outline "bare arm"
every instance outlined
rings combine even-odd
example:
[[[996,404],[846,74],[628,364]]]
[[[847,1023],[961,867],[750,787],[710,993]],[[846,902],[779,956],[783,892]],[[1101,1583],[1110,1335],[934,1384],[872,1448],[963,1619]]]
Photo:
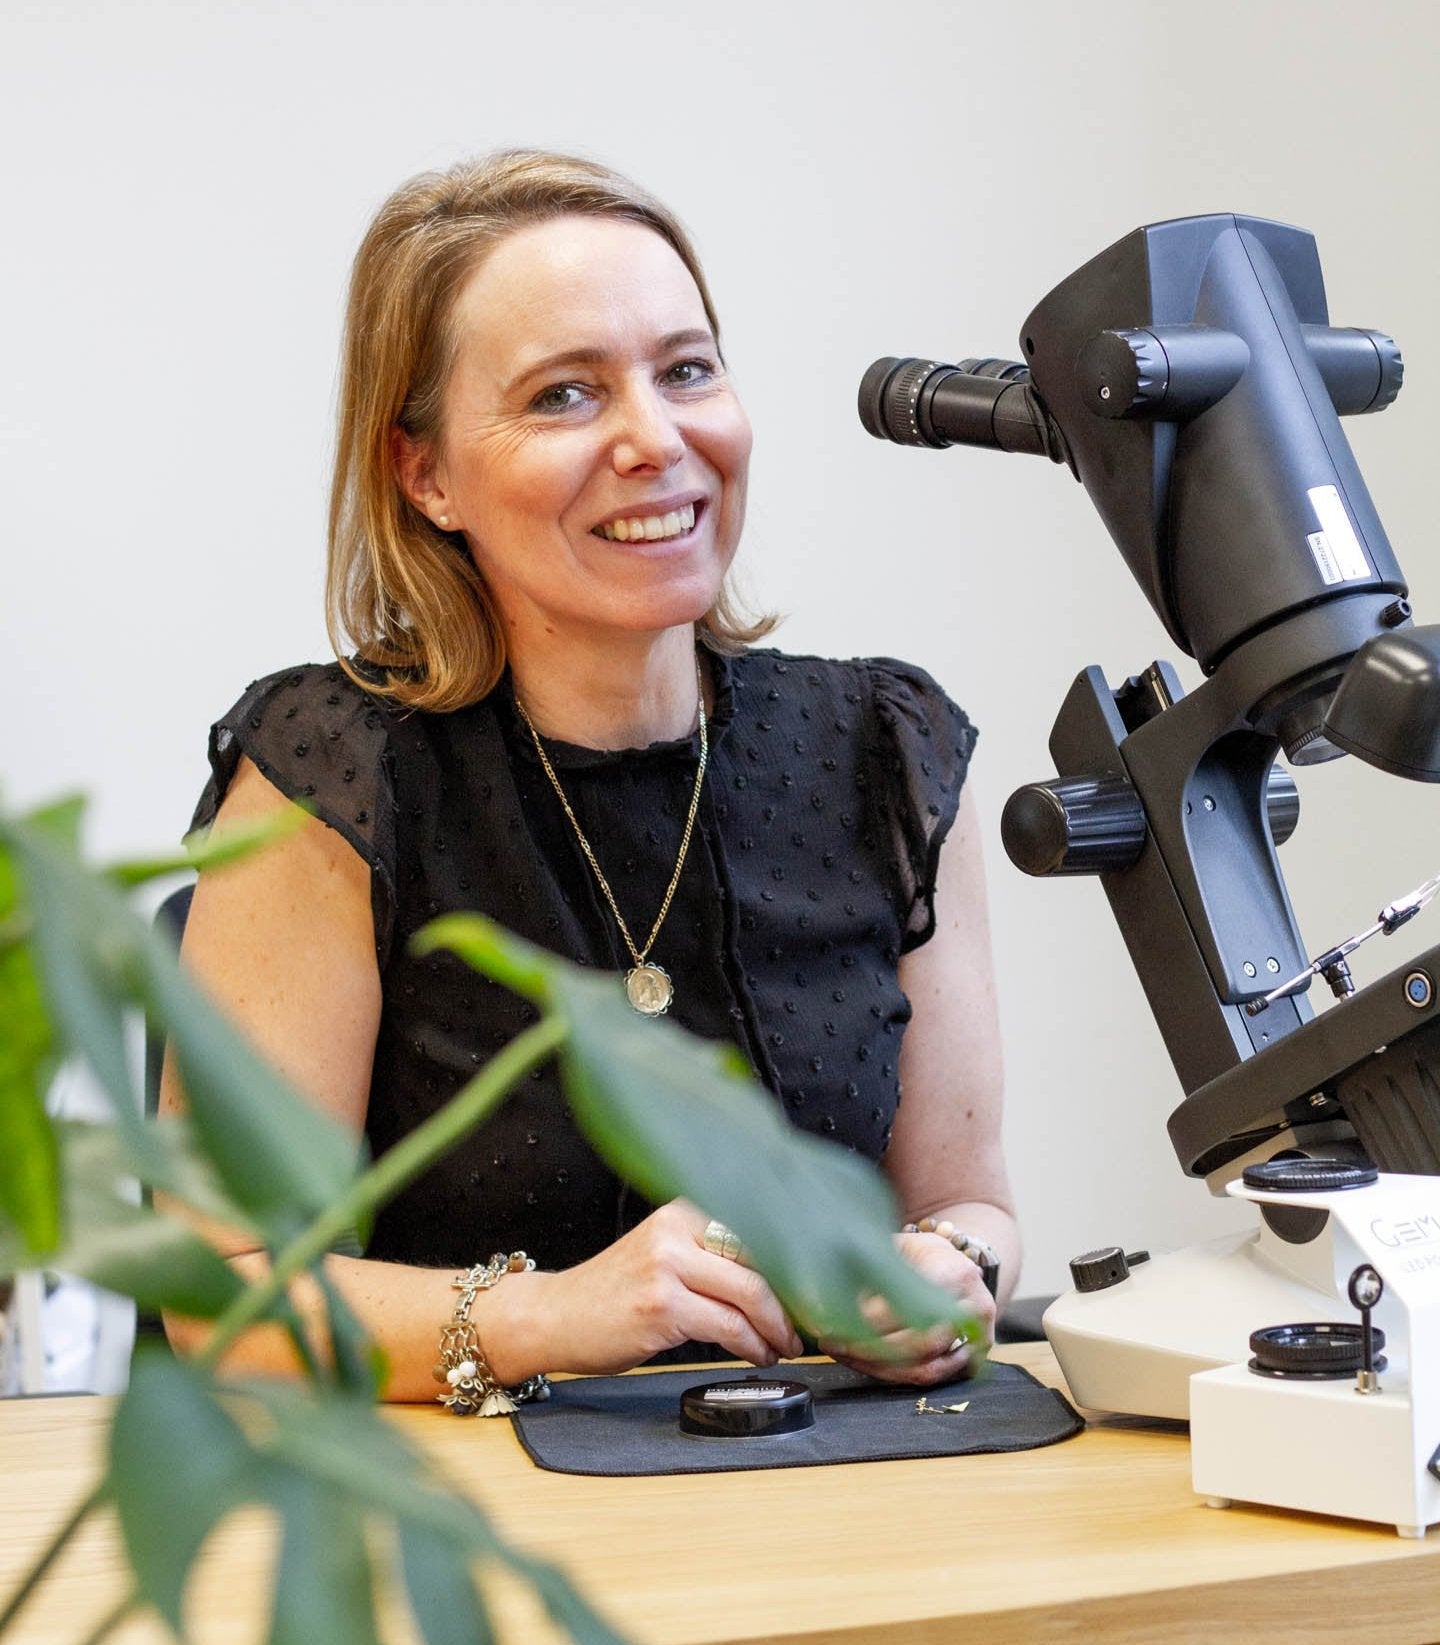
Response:
[[[382,992],[375,953],[368,867],[341,836],[313,818],[295,834],[242,862],[201,876],[186,928],[182,958],[222,1007],[303,1093],[359,1136],[364,1129]],[[702,1249],[703,1218],[694,1208],[676,1203],[657,1212],[617,1244],[564,1274],[515,1275],[476,1298],[472,1317],[496,1377],[511,1384],[541,1370],[620,1370],[687,1339],[716,1341],[759,1364],[800,1348],[776,1300],[760,1277]],[[430,1374],[442,1325],[454,1307],[453,1273],[332,1255],[326,1269],[390,1362],[387,1399],[426,1400],[436,1391]],[[289,803],[248,760],[242,762],[216,820],[219,827],[265,819]],[[278,1327],[248,1332],[226,1358],[229,1367],[271,1371],[294,1370],[294,1352]],[[209,1228],[208,1235],[250,1277],[264,1270],[266,1258],[234,1230]],[[178,1349],[192,1350],[205,1340],[203,1324],[171,1318],[166,1325]],[[184,1095],[168,1057],[161,1092],[161,1112],[183,1109]],[[293,1293],[308,1318],[322,1317],[316,1288],[302,1281]]]
[[[1000,1302],[1009,1296],[1018,1277],[1021,1249],[1002,1149],[1001,1132],[1003,1076],[978,825],[970,789],[963,790],[958,817],[941,850],[935,901],[936,927],[930,941],[902,958],[898,975],[914,1011],[903,1041],[900,1062],[902,1098],[883,1167],[900,1201],[905,1222],[944,1218],[993,1245],[1000,1256]],[[970,1305],[989,1332],[995,1310],[976,1266],[937,1234],[900,1235],[901,1248],[919,1270]],[[888,1380],[930,1383],[948,1380],[964,1370],[966,1355],[947,1351],[948,1333],[922,1337],[900,1332],[891,1343],[906,1356],[899,1364],[841,1356]]]
[[[903,1095],[885,1165],[908,1221],[944,1217],[993,1244],[1001,1257],[1001,1300],[1008,1297],[1018,1276],[1021,1250],[1002,1146],[1003,1071],[978,820],[969,787],[963,791],[958,817],[941,851],[936,898],[936,929],[930,941],[901,959],[900,979],[914,1013],[904,1036],[900,1064]]]

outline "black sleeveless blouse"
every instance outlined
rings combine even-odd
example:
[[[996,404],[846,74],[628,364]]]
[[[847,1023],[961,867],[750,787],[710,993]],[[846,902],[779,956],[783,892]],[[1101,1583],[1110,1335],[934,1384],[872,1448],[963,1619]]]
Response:
[[[922,670],[886,658],[841,663],[759,649],[731,658],[707,654],[715,691],[707,774],[685,870],[651,956],[675,981],[672,1016],[696,1034],[733,1041],[794,1124],[878,1160],[886,1150],[899,1098],[898,1051],[911,1008],[896,979],[899,955],[930,937],[938,851],[954,818],[975,735],[965,715]],[[305,666],[257,681],[211,731],[212,777],[195,814],[195,826],[211,823],[243,754],[286,795],[304,800],[368,862],[383,999],[365,1132],[376,1156],[444,1104],[481,1064],[535,1018],[533,1007],[448,954],[415,957],[409,937],[438,913],[474,909],[574,963],[619,971],[631,963],[615,922],[519,718],[508,678],[477,704],[445,715],[403,710],[363,691],[334,664]],[[534,1071],[481,1128],[380,1212],[366,1255],[425,1266],[463,1267],[497,1250],[525,1249],[547,1269],[570,1267],[610,1243],[651,1209],[604,1166],[573,1124],[553,1065]],[[637,942],[648,933],[673,870],[696,774],[698,736],[616,754],[549,742],[547,752]]]

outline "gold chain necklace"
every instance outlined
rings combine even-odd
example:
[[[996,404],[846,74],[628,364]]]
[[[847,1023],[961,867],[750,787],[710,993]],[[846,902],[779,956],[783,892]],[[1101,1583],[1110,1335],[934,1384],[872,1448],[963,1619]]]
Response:
[[[697,772],[676,864],[660,908],[643,949],[637,948],[604,874],[557,777],[530,716],[517,692],[515,704],[532,738],[539,760],[556,794],[613,915],[634,963],[623,979],[627,1001],[640,1014],[654,1018],[667,1012],[674,998],[674,984],[667,971],[647,959],[672,902],[688,852],[708,759],[707,723],[698,657],[695,670],[699,697],[698,720],[700,751]]]

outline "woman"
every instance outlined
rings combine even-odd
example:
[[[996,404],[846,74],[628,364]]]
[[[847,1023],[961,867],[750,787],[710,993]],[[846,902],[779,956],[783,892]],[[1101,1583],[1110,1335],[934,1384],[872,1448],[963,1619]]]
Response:
[[[304,1092],[382,1151],[442,1103],[529,1018],[529,1008],[448,956],[411,957],[408,936],[442,909],[475,908],[570,959],[624,972],[632,1005],[737,1044],[795,1122],[882,1160],[908,1217],[947,1219],[998,1253],[1003,1279],[1014,1279],[1019,1253],[1000,1148],[1000,1074],[976,823],[961,787],[974,733],[926,675],[898,663],[836,664],[745,648],[767,628],[737,621],[725,585],[743,522],[751,433],[721,358],[716,319],[694,251],[671,214],[623,178],[578,159],[518,151],[416,178],[384,205],[357,256],[348,319],[330,550],[331,631],[343,661],[262,680],[216,728],[200,823],[254,822],[300,796],[317,815],[282,845],[200,880],[185,939],[185,959]],[[494,1250],[529,1250],[538,1271],[470,1274],[468,1335],[441,1364],[478,1360],[480,1393],[554,1371],[612,1372],[701,1342],[763,1366],[802,1348],[774,1295],[688,1204],[650,1208],[620,1186],[578,1136],[551,1070],[539,1071],[480,1132],[384,1210],[364,1258],[331,1257],[332,1274],[389,1357],[391,1399],[430,1399],[437,1333],[455,1306],[454,1271]],[[940,1232],[899,1234],[910,1260],[990,1320],[980,1269]],[[965,1368],[949,1335],[899,1334],[874,1374],[930,1386]],[[239,1350],[251,1364],[283,1363],[285,1343],[258,1331]],[[168,1075],[164,1105],[184,1100]]]

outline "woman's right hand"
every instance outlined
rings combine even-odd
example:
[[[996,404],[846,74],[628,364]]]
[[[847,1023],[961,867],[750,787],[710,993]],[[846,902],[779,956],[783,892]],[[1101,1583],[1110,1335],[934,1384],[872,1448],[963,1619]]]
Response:
[[[490,1291],[494,1320],[475,1318],[491,1369],[502,1383],[514,1383],[536,1370],[610,1374],[630,1369],[662,1351],[689,1341],[716,1343],[737,1358],[762,1367],[804,1353],[802,1343],[768,1283],[752,1269],[703,1248],[706,1216],[686,1201],[677,1200],[660,1207],[635,1228],[595,1256],[565,1271],[525,1275],[523,1286],[513,1280]],[[516,1358],[509,1344],[526,1340],[541,1363],[532,1366]],[[515,1315],[519,1309],[527,1316],[523,1326]]]

